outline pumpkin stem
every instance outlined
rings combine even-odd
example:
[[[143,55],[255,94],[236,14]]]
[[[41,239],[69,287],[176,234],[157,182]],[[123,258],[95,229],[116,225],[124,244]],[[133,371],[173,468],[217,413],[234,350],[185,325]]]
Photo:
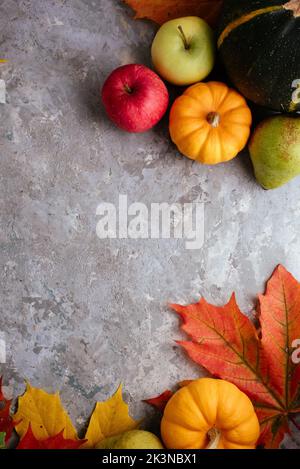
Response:
[[[183,29],[181,25],[180,26],[179,24],[178,29],[182,37],[185,49],[187,50],[191,47],[190,46],[187,39],[185,34],[184,33]]]
[[[206,448],[207,449],[211,450],[213,449],[217,449],[220,441],[221,435],[221,431],[214,427],[208,431],[208,436],[210,441]]]
[[[293,12],[294,17],[299,17],[300,15],[300,0],[292,0],[290,1],[289,1],[285,4],[282,6],[287,10],[289,10]]]
[[[219,113],[215,112],[210,112],[207,116],[207,121],[212,127],[217,128],[219,126],[221,119],[221,117]]]

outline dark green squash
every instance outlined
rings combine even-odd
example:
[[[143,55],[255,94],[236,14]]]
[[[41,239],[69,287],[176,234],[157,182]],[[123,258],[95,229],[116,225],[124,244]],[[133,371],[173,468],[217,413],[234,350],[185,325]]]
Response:
[[[245,97],[257,104],[277,111],[294,113],[300,110],[300,0],[283,1],[277,0],[225,0],[218,35],[218,48],[230,80]]]

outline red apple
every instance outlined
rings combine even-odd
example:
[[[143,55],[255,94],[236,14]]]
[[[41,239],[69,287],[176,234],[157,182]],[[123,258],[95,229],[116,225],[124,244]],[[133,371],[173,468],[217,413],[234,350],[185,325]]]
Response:
[[[169,97],[167,89],[165,85],[158,75],[145,66],[136,64],[129,64],[118,68],[112,72],[105,82],[102,89],[102,99],[107,113],[110,118],[118,127],[129,132],[143,132],[150,129],[158,123],[165,113],[168,107]]]

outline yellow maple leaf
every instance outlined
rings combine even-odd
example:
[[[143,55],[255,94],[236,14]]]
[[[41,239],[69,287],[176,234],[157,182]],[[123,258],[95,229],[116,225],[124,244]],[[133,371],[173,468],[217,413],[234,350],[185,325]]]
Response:
[[[216,24],[223,0],[142,0],[124,0],[136,13],[135,19],[147,18],[152,20],[160,25],[169,20],[186,16],[198,16],[204,19],[212,25]]]
[[[98,443],[105,438],[120,434],[126,431],[132,430],[138,427],[139,423],[130,417],[128,411],[128,405],[123,401],[122,394],[122,388],[121,384],[115,394],[105,402],[97,402],[89,422],[88,428],[85,437],[89,441],[82,447],[87,448],[93,448]]]
[[[14,421],[18,422],[15,428],[21,439],[26,433],[30,422],[33,433],[38,441],[56,435],[64,429],[63,437],[67,439],[77,439],[77,433],[70,418],[62,405],[60,398],[59,393],[49,394],[38,388],[31,387],[27,382],[26,390],[24,394],[18,398],[18,409],[14,416]]]

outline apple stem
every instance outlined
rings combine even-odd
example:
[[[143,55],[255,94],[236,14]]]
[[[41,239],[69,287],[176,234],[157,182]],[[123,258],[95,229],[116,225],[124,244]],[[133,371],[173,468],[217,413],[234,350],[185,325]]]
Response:
[[[184,33],[183,29],[181,25],[180,26],[179,24],[178,29],[182,37],[185,48],[187,51],[190,47],[188,41]]]
[[[207,121],[212,127],[217,128],[219,126],[221,119],[221,117],[219,113],[217,112],[210,112],[207,116]]]
[[[132,93],[132,89],[130,88],[128,84],[124,84],[124,88],[127,93],[130,94]]]

